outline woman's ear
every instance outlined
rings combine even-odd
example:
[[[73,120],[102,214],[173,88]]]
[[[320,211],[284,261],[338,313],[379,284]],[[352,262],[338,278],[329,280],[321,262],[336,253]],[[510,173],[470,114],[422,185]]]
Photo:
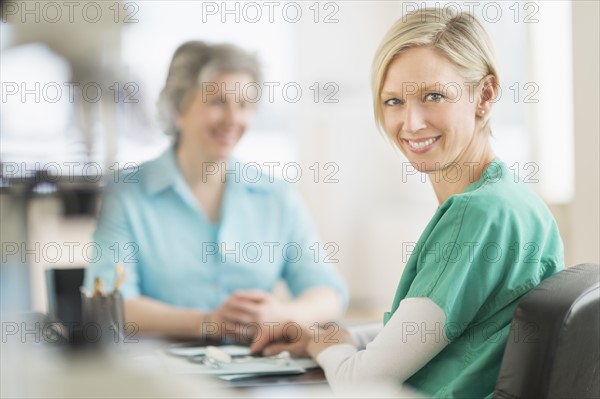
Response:
[[[177,130],[181,132],[185,123],[185,113],[184,111],[180,109],[181,110],[176,110],[174,113],[174,124]]]
[[[478,106],[477,107],[479,111],[484,111],[484,113],[489,113],[497,99],[499,93],[499,89],[497,80],[494,75],[490,74],[483,78],[480,84],[481,88]]]

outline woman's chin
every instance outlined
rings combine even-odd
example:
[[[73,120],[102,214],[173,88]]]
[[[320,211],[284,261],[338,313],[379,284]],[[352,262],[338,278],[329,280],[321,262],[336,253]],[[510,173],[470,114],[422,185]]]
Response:
[[[230,158],[233,152],[234,146],[232,145],[225,146],[219,145],[212,145],[205,149],[205,152],[209,159],[215,162],[219,162],[226,161]]]
[[[411,164],[415,169],[417,171],[426,174],[438,172],[440,168],[440,163],[438,162],[433,161],[413,160],[409,160]]]
[[[436,169],[436,162],[429,159],[425,159],[425,157],[414,156],[414,154],[406,153],[408,152],[402,151],[405,157],[413,168],[417,171],[423,173],[428,173]]]
[[[231,157],[231,153],[229,152],[225,153],[216,153],[211,156],[211,160],[214,162],[220,163],[221,162],[225,162]]]

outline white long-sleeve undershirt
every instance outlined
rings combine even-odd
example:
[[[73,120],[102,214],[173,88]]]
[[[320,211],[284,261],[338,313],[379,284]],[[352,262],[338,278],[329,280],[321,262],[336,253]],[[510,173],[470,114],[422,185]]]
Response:
[[[356,344],[356,348],[360,350],[365,349],[368,344],[380,333],[383,328],[383,322],[378,322],[380,323],[375,323],[349,327],[348,330],[350,333]]]
[[[352,392],[356,389],[375,384],[399,385],[425,365],[448,344],[443,333],[446,318],[443,310],[429,298],[408,298],[403,300],[385,327],[369,325],[362,329],[356,328],[350,330],[360,349],[363,343],[375,335],[373,340],[367,344],[363,351],[350,344],[342,344],[329,347],[318,355],[316,360],[323,369],[330,385],[334,392]]]

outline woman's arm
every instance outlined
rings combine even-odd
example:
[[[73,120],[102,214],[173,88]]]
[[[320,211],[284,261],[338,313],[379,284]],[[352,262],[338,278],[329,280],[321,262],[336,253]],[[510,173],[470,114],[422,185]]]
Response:
[[[400,383],[405,381],[434,357],[447,345],[444,329],[446,319],[443,310],[429,298],[409,298],[403,300],[391,319],[372,342],[367,345],[365,350],[359,351],[350,344],[329,345],[313,341],[308,344],[307,351],[324,369],[327,379],[334,391],[342,391],[363,384],[381,381]]]
[[[247,343],[251,337],[246,336],[241,324],[229,318],[230,308],[229,302],[209,312],[205,312],[193,309],[175,307],[145,296],[140,296],[124,302],[126,322],[135,323],[139,331],[145,333],[155,333],[173,337],[186,338],[203,338],[211,340],[220,340],[224,338],[234,339],[235,342]]]
[[[313,331],[304,330],[301,339],[290,344],[272,344],[264,350],[263,354],[268,356],[287,350],[296,355],[306,355],[307,353],[317,361],[323,369],[330,385],[335,392],[354,392],[358,388],[373,384],[384,384],[388,386],[402,383],[425,365],[448,345],[444,332],[446,318],[442,309],[429,298],[409,298],[402,301],[391,319],[365,350],[358,350],[352,337],[347,330],[338,331],[334,326],[317,334]]]
[[[144,333],[156,333],[174,337],[187,338],[200,338],[202,331],[202,324],[205,314],[197,310],[189,309],[177,308],[150,298],[148,297],[141,296],[125,301],[124,307],[126,322],[135,324],[137,331]]]
[[[329,287],[315,287],[305,291],[288,305],[289,317],[294,321],[303,326],[309,327],[316,322],[327,322],[336,319],[341,316],[342,308],[342,299],[336,289]]]
[[[314,321],[313,314],[321,317],[317,320],[326,321],[332,315],[339,314],[340,300],[335,290],[327,288],[315,288],[308,291],[288,305],[276,304],[272,301],[279,301],[269,294],[257,291],[248,291],[237,295],[244,295],[244,299],[234,296],[227,301],[223,306],[209,313],[203,312],[193,309],[178,308],[144,296],[136,297],[125,302],[125,315],[127,323],[135,323],[138,332],[147,333],[155,333],[174,337],[187,338],[197,338],[201,337],[215,339],[220,338],[220,331],[225,324],[227,331],[239,331],[235,324],[237,322],[251,322],[251,320],[260,320],[271,323],[276,322],[282,326],[289,316],[295,317],[293,321],[308,327]],[[242,307],[249,316],[249,321],[240,317],[239,311]],[[314,307],[319,310],[314,313]],[[245,303],[239,305],[240,300]],[[241,342],[245,337],[240,337]]]
[[[380,333],[383,328],[383,323],[379,322],[380,323],[373,323],[366,325],[353,326],[348,328],[348,331],[354,342],[359,350],[365,349],[368,344]]]
[[[295,321],[304,325],[310,325],[316,322],[336,320],[345,310],[348,300],[348,291],[346,285],[337,269],[339,260],[335,256],[339,249],[336,243],[332,242],[325,243],[320,241],[312,219],[298,192],[288,184],[284,184],[281,200],[285,207],[283,219],[284,223],[282,238],[286,240],[285,245],[292,244],[297,250],[297,256],[289,259],[285,256],[281,277],[285,280],[290,292],[295,299],[291,308]]]
[[[230,319],[242,323],[280,323],[293,322],[308,328],[316,322],[327,322],[335,319],[340,316],[342,308],[342,300],[336,289],[329,287],[314,287],[306,290],[295,299],[290,302],[283,302],[268,292],[253,290],[238,291],[228,299],[224,305],[224,314]]]

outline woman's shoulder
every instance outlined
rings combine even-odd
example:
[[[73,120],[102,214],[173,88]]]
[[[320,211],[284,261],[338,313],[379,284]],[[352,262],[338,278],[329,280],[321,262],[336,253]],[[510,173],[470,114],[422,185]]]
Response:
[[[136,162],[132,161],[118,164],[111,170],[111,174],[105,178],[104,198],[108,197],[120,201],[139,201],[148,194],[152,193],[168,183],[173,177],[168,175],[171,173],[164,165],[168,162],[169,152],[165,151],[157,157],[143,162]]]
[[[551,212],[543,200],[524,183],[515,178],[505,164],[499,161],[495,161],[491,171],[489,167],[482,177],[461,194],[454,195],[444,202],[438,211],[437,217],[432,224],[432,233],[444,234],[453,241],[494,240],[499,241],[509,240],[524,241],[533,240],[559,246],[561,240],[557,224]]]
[[[451,204],[454,208],[461,206],[465,211],[465,216],[510,219],[518,218],[546,220],[554,220],[550,210],[541,198],[530,187],[515,176],[505,163],[496,158],[486,169],[480,179],[461,194],[455,195]]]
[[[448,219],[455,227],[454,232],[457,241],[492,241],[499,245],[515,245],[528,248],[532,245],[547,257],[554,259],[559,263],[562,256],[562,242],[556,221],[548,207],[540,197],[529,187],[514,176],[504,163],[494,162],[496,171],[483,176],[481,181],[463,193],[453,197],[448,206]]]

